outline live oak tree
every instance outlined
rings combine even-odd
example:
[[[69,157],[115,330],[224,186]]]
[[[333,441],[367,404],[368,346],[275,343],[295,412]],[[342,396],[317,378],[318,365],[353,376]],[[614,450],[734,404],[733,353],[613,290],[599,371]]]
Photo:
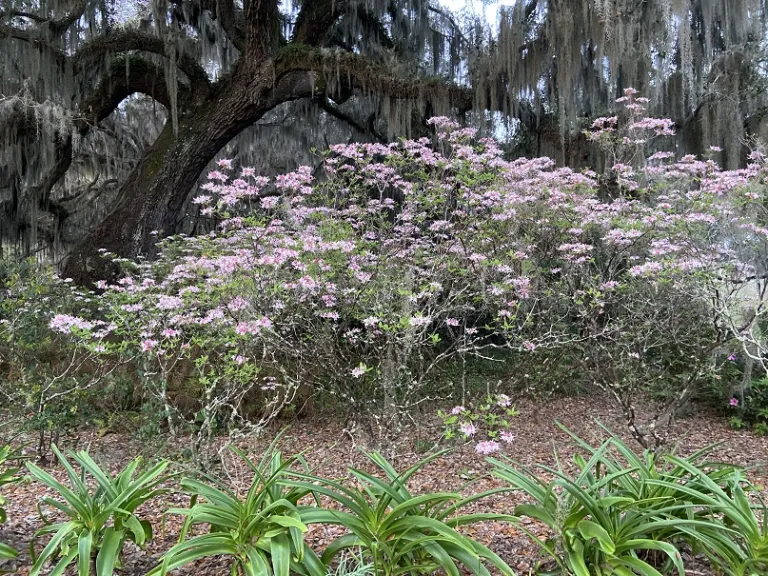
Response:
[[[508,122],[524,154],[549,154],[565,164],[584,165],[596,160],[579,135],[586,118],[608,113],[621,89],[632,84],[651,99],[651,112],[672,117],[679,126],[681,151],[703,152],[710,143],[724,147],[723,160],[732,167],[742,162],[744,135],[760,132],[765,111],[761,70],[766,11],[764,0],[521,0],[500,12],[499,27],[484,25],[480,18],[454,13],[429,0],[249,0],[2,0],[0,22],[0,133],[0,179],[2,236],[29,252],[69,237],[78,240],[64,266],[64,274],[83,282],[106,274],[97,250],[106,249],[124,256],[153,255],[156,238],[180,230],[191,190],[210,161],[243,131],[280,110],[326,129],[332,120],[348,126],[355,138],[382,140],[419,131],[426,116],[454,113],[488,129],[489,119]],[[272,144],[272,157],[295,152],[265,130],[258,132],[262,152]]]

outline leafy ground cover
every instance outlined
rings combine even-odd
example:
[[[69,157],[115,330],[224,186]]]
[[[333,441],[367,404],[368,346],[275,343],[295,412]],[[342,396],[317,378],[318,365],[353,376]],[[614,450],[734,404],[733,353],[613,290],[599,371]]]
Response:
[[[556,450],[562,462],[570,460],[576,449],[570,437],[556,425],[560,422],[589,443],[596,444],[604,437],[594,418],[619,432],[623,427],[623,415],[608,398],[596,396],[556,399],[544,405],[525,402],[517,403],[522,416],[515,418],[511,431],[515,440],[504,444],[504,453],[525,466],[554,464]],[[680,454],[685,455],[715,442],[721,443],[712,454],[713,459],[747,467],[749,479],[762,488],[768,483],[768,438],[758,437],[747,431],[731,429],[723,418],[698,411],[694,416],[678,419],[672,434]],[[350,465],[374,473],[372,464],[360,451],[362,438],[350,439],[338,421],[312,419],[295,421],[280,443],[284,454],[304,452],[308,463],[316,473],[328,478],[344,478]],[[490,476],[490,466],[472,444],[458,445],[455,450],[431,462],[424,471],[411,479],[409,486],[413,493],[451,491],[473,480],[461,492],[467,495],[501,486],[500,481]],[[154,567],[163,553],[176,543],[183,524],[183,516],[162,516],[167,508],[188,506],[188,498],[176,494],[168,494],[139,509],[137,515],[155,524],[155,538],[143,552],[127,541],[122,574],[139,576]],[[33,534],[43,526],[37,508],[41,498],[55,495],[41,483],[23,481],[8,488],[8,522],[0,527],[0,538],[20,551],[18,572],[25,575],[30,569],[28,550]],[[94,431],[87,431],[61,440],[69,448],[87,449],[105,470],[116,472],[139,452],[150,457],[168,453],[171,448],[142,443],[120,434],[99,435]],[[526,574],[540,557],[538,550],[520,530],[511,525],[490,522],[459,529],[489,547],[521,574]],[[410,429],[388,448],[392,462],[402,469],[424,457],[424,452],[439,441],[443,430],[438,418],[430,414],[419,429]],[[494,495],[471,505],[467,511],[508,514],[525,499],[518,492]],[[251,479],[250,469],[241,461],[224,455],[220,473],[235,490],[246,491]],[[227,559],[212,558],[181,568],[173,573],[212,576],[229,574]],[[338,537],[343,529],[329,525],[311,525],[306,540],[319,552]],[[240,447],[248,456],[257,457],[266,449],[274,435],[268,432],[260,438],[241,443]],[[683,552],[687,574],[712,575],[703,561]],[[526,529],[544,536],[546,528],[527,518]],[[67,473],[58,466],[47,469],[56,478],[64,480]],[[643,405],[640,410],[650,410],[650,405]]]

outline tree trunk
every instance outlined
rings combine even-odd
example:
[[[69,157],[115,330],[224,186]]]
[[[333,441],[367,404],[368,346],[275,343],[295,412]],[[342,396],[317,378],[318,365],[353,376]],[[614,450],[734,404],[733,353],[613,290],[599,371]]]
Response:
[[[259,65],[243,66],[233,75],[232,80],[203,102],[194,106],[180,107],[178,135],[174,135],[170,121],[121,187],[114,209],[104,220],[100,222],[70,254],[62,269],[62,276],[71,278],[80,285],[91,285],[98,279],[114,279],[118,267],[100,255],[99,249],[104,249],[121,257],[155,256],[157,239],[174,234],[182,216],[187,197],[205,167],[231,139],[280,103],[309,95],[312,80],[289,74],[276,83],[271,61]]]

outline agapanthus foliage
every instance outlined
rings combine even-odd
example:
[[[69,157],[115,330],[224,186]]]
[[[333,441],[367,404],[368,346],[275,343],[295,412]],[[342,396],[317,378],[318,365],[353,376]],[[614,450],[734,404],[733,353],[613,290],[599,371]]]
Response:
[[[764,219],[766,166],[758,153],[747,169],[722,172],[712,160],[657,154],[647,159],[642,152],[648,140],[669,134],[669,122],[644,117],[644,102],[631,91],[622,100],[631,121],[610,120],[595,125],[593,136],[618,160],[605,175],[558,168],[547,158],[504,160],[496,143],[446,118],[432,118],[438,137],[388,144],[332,145],[319,175],[305,167],[269,181],[233,160],[222,159],[196,203],[215,229],[207,235],[163,240],[159,258],[151,262],[125,263],[127,275],[114,285],[101,284],[96,315],[58,314],[49,320],[53,334],[69,334],[78,345],[105,358],[128,357],[135,359],[172,432],[184,422],[195,424],[203,439],[222,426],[262,425],[291,403],[299,387],[336,396],[357,413],[389,431],[418,405],[455,392],[439,370],[455,360],[474,356],[507,362],[507,386],[524,385],[539,360],[553,376],[544,386],[555,387],[559,367],[578,365],[583,384],[596,384],[612,392],[624,409],[631,429],[642,443],[663,442],[660,429],[672,415],[663,412],[644,430],[635,420],[632,399],[639,389],[652,389],[675,404],[687,398],[717,369],[712,356],[724,342],[751,328],[737,329],[743,286],[764,283],[768,230]],[[195,407],[185,412],[175,407],[168,389],[181,379],[194,385]]]

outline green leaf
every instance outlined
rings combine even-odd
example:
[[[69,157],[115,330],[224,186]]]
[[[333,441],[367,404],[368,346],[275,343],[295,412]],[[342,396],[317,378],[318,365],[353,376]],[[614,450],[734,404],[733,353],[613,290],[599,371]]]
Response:
[[[74,521],[59,525],[60,527],[39,555],[33,565],[28,576],[38,576],[42,568],[48,559],[51,558],[65,538],[70,537],[80,525]],[[72,558],[77,557],[77,548],[75,552]],[[35,533],[35,537],[42,532],[41,531]]]
[[[592,576],[586,564],[584,556],[584,545],[578,540],[573,542],[572,549],[566,552],[569,564],[576,576]]]
[[[14,559],[18,557],[18,553],[15,549],[8,545],[0,542],[0,558],[9,559]]]
[[[642,576],[663,576],[659,571],[647,563],[639,559],[629,556],[623,556],[615,561],[617,566],[624,566],[633,570],[636,574],[638,573]]]
[[[287,536],[283,534],[272,538],[270,542],[270,553],[272,557],[273,572],[275,576],[290,576],[290,542]]]
[[[514,512],[515,516],[527,516],[539,520],[551,528],[555,528],[557,526],[557,522],[553,516],[543,507],[530,504],[523,504],[515,507]]]
[[[78,572],[78,576],[90,576],[91,557],[91,553],[93,541],[93,534],[89,531],[83,531],[78,540],[78,560],[77,564]]]
[[[96,561],[96,570],[97,576],[113,576],[114,568],[117,562],[122,546],[125,534],[124,530],[116,530],[113,526],[105,530],[100,549]]]
[[[269,516],[269,522],[277,524],[280,526],[288,528],[295,528],[303,532],[307,532],[307,526],[299,520],[288,516],[279,516]]]
[[[608,554],[612,554],[615,552],[616,548],[612,538],[604,528],[592,521],[588,520],[582,520],[577,525],[579,532],[583,538],[590,539],[594,538],[598,540],[601,549]]]

